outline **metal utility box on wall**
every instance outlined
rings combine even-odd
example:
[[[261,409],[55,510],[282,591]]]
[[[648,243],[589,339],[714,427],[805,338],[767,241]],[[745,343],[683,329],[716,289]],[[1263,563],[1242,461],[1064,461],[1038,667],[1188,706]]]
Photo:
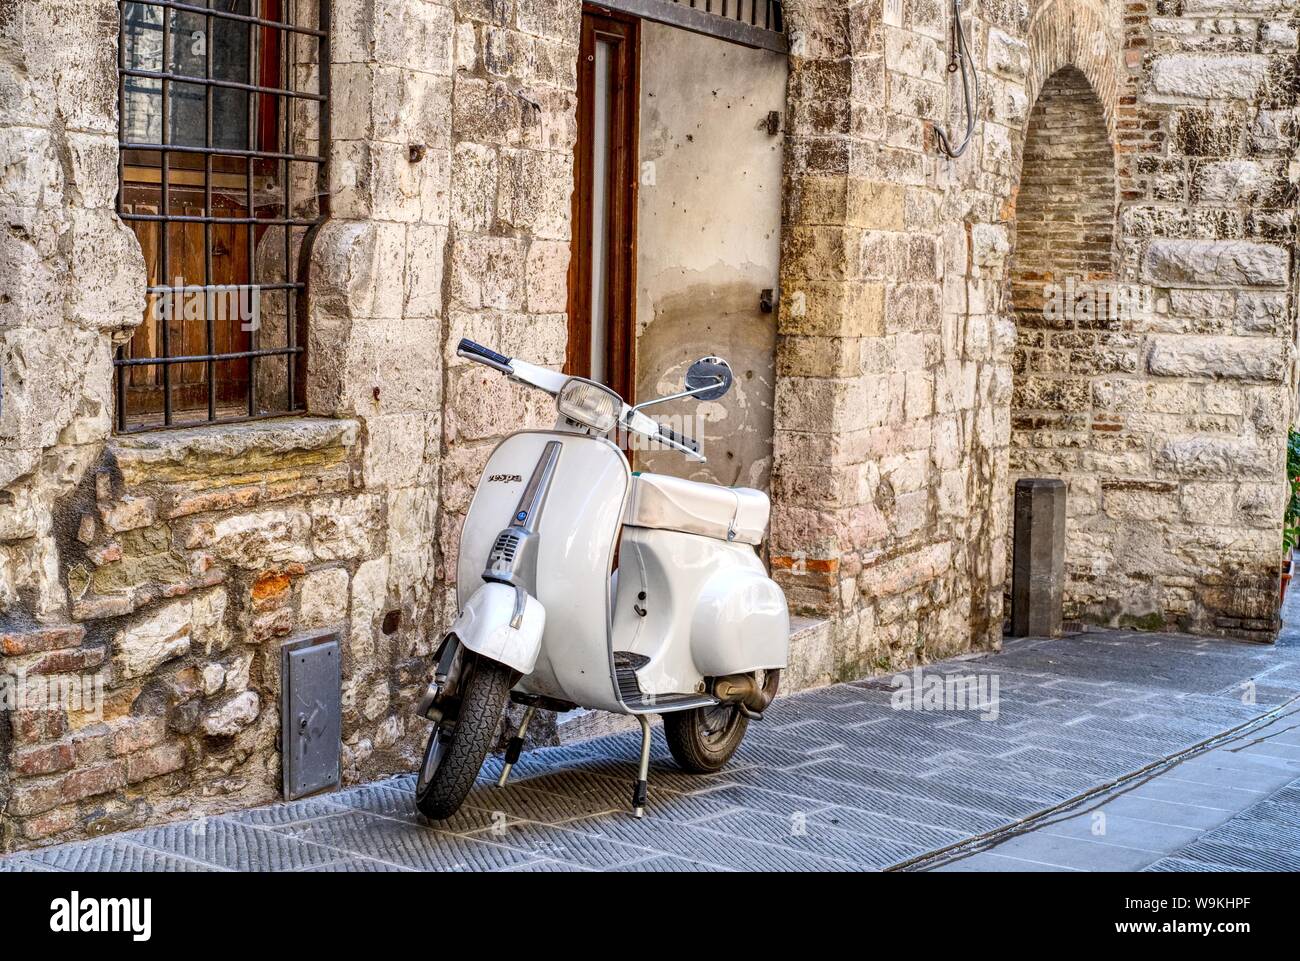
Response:
[[[338,634],[330,633],[290,640],[281,647],[281,727],[283,794],[287,801],[339,785],[341,773],[341,648]]]

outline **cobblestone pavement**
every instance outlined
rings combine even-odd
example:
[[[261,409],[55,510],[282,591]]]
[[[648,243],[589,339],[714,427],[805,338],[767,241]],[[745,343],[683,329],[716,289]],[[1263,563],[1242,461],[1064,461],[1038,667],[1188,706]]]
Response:
[[[636,735],[627,733],[525,754],[506,789],[493,786],[501,759],[491,759],[466,805],[451,821],[430,825],[414,811],[410,774],[296,802],[33,851],[0,860],[0,870],[504,870],[508,871],[857,870],[895,867],[1008,827],[1238,727],[1256,722],[1239,746],[1282,729],[1266,717],[1300,695],[1300,644],[1289,633],[1277,647],[1167,634],[1093,632],[1061,639],[1009,642],[1004,653],[953,659],[925,668],[925,677],[997,680],[997,710],[895,710],[888,676],[782,697],[751,731],[732,765],[714,776],[689,776],[674,768],[659,730],[655,735],[649,810],[641,822],[629,817],[628,802],[635,769]],[[1247,788],[1232,807],[1208,803],[1208,773],[1189,777],[1199,763],[1224,785],[1236,777],[1227,748],[1189,760],[1108,804],[1162,802],[1169,812],[1216,812],[1198,821],[1171,821],[1160,845],[1147,844],[1128,868],[1197,869],[1224,863],[1224,848],[1258,836],[1263,826],[1285,827],[1294,853],[1300,826],[1295,805],[1300,775],[1300,747],[1269,737],[1272,757],[1262,765],[1279,784]],[[950,866],[970,870],[983,858],[1002,868],[1062,867],[1077,851],[1045,864],[1018,857],[1011,846],[1064,830],[1056,824]],[[1111,834],[1094,846],[1125,850],[1122,830],[1156,832],[1138,817],[1110,810]],[[1244,865],[1239,855],[1229,866],[1283,866],[1277,858]],[[1074,844],[1051,835],[1049,844]]]

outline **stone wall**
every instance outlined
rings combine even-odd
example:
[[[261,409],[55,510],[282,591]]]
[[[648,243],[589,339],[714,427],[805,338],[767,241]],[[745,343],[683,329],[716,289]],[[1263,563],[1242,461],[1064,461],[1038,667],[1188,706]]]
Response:
[[[116,186],[116,4],[111,0],[0,1],[0,374],[0,674],[93,679],[103,686],[103,712],[7,711],[0,719],[0,847],[21,846],[266,800],[278,793],[278,645],[310,631],[338,631],[344,643],[344,778],[353,781],[413,766],[426,727],[409,716],[435,642],[451,611],[457,533],[481,464],[501,434],[551,420],[550,402],[453,356],[462,335],[544,364],[563,361],[579,9],[578,0],[334,0],[329,219],[312,246],[308,417],[126,437],[110,435],[111,351],[140,319],[144,273],[136,241],[112,213]],[[961,125],[959,84],[947,71],[947,4],[791,0],[772,477],[771,561],[795,612],[825,622],[796,636],[787,689],[868,674],[999,642],[1003,614],[1017,331],[1010,281],[1017,208],[1033,185],[1020,172],[1033,107],[1052,108],[1061,68],[1074,67],[1095,96],[1089,139],[1114,153],[1114,280],[1151,288],[1154,310],[1117,332],[1116,370],[1097,370],[1097,341],[1043,347],[1042,364],[1088,364],[1090,424],[1071,463],[1070,613],[1094,620],[1269,637],[1275,624],[1284,442],[1295,383],[1292,269],[1297,45],[1290,0],[1122,4],[1089,0],[983,3],[968,23],[983,90],[973,145],[956,161],[937,154],[933,128]]]
[[[443,419],[444,266],[450,218],[453,10],[446,3],[334,0],[330,176],[331,217],[312,246],[308,416],[111,438],[111,351],[141,318],[143,277],[139,247],[112,213],[117,177],[116,65],[117,5],[111,0],[0,5],[0,119],[3,124],[5,233],[3,476],[0,655],[4,675],[92,681],[103,694],[93,708],[6,712],[2,720],[0,847],[20,846],[270,800],[279,793],[279,644],[317,632],[337,633],[343,643],[343,777],[350,782],[412,767],[427,728],[409,715],[442,621],[437,551]],[[313,25],[314,5],[299,3],[304,25]],[[300,57],[307,86],[318,65]]]
[[[799,652],[799,681],[848,677],[999,641],[1011,483],[1008,459],[1012,405],[1032,398],[1012,395],[1015,326],[1007,276],[1030,107],[1061,68],[1074,68],[1101,105],[1091,112],[1114,154],[1116,280],[1150,288],[1155,312],[1126,330],[1065,340],[1038,359],[1059,370],[1075,359],[1098,377],[1077,401],[1092,405],[1094,425],[1069,460],[1033,467],[1071,480],[1070,614],[1087,620],[1270,638],[1276,626],[1283,450],[1294,381],[1291,181],[1282,172],[1295,152],[1295,39],[1288,0],[1237,9],[1231,3],[1170,7],[1049,0],[1043,4],[983,4],[968,24],[985,94],[975,141],[959,161],[936,156],[933,124],[960,125],[958,82],[944,73],[946,19],[942,4],[788,5],[793,38],[776,422],[774,564],[796,609],[832,618],[835,628]]]
[[[1294,184],[1297,39],[1291,0],[1244,5],[1197,0],[1175,6],[1158,3],[1124,7],[1123,35],[1126,84],[1118,106],[1120,278],[1151,286],[1157,309],[1140,331],[1136,378],[1117,378],[1110,390],[1094,389],[1094,405],[1111,411],[1133,448],[1106,462],[1098,493],[1111,524],[1092,543],[1085,570],[1078,560],[1071,562],[1076,609],[1088,618],[1270,639],[1275,633],[1286,427],[1292,420],[1295,375]]]

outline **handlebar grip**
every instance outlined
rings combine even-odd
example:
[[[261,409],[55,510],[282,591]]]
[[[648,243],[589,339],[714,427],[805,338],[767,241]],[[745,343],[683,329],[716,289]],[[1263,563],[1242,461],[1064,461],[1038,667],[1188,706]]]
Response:
[[[660,424],[658,429],[661,436],[692,451],[693,453],[698,454],[702,451],[698,440],[679,434],[674,431],[665,425]]]
[[[462,338],[459,342],[457,350],[458,355],[494,368],[505,373],[513,373],[510,359],[490,349],[467,338]]]

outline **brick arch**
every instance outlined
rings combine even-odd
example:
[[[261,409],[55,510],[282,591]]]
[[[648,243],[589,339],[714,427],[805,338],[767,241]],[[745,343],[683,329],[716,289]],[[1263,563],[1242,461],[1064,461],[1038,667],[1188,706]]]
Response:
[[[1113,143],[1113,115],[1082,66],[1068,61],[1044,77],[1031,76],[1034,97],[1025,128],[1018,188],[1014,199],[1013,250],[1008,265],[1010,308],[1015,321],[1008,481],[1034,476],[1059,477],[1069,485],[1065,609],[1072,616],[1088,604],[1089,576],[1068,566],[1068,558],[1086,555],[1087,533],[1095,524],[1099,501],[1098,460],[1122,450],[1113,413],[1105,408],[1094,410],[1094,398],[1109,378],[1134,373],[1133,339],[1115,289],[1117,176]]]
[[[1029,50],[1029,66],[1025,89],[1031,106],[1036,102],[1046,82],[1063,67],[1074,66],[1086,77],[1100,103],[1110,140],[1114,142],[1120,79],[1113,31],[1103,10],[1086,0],[1047,0],[1031,16],[1026,38]]]

